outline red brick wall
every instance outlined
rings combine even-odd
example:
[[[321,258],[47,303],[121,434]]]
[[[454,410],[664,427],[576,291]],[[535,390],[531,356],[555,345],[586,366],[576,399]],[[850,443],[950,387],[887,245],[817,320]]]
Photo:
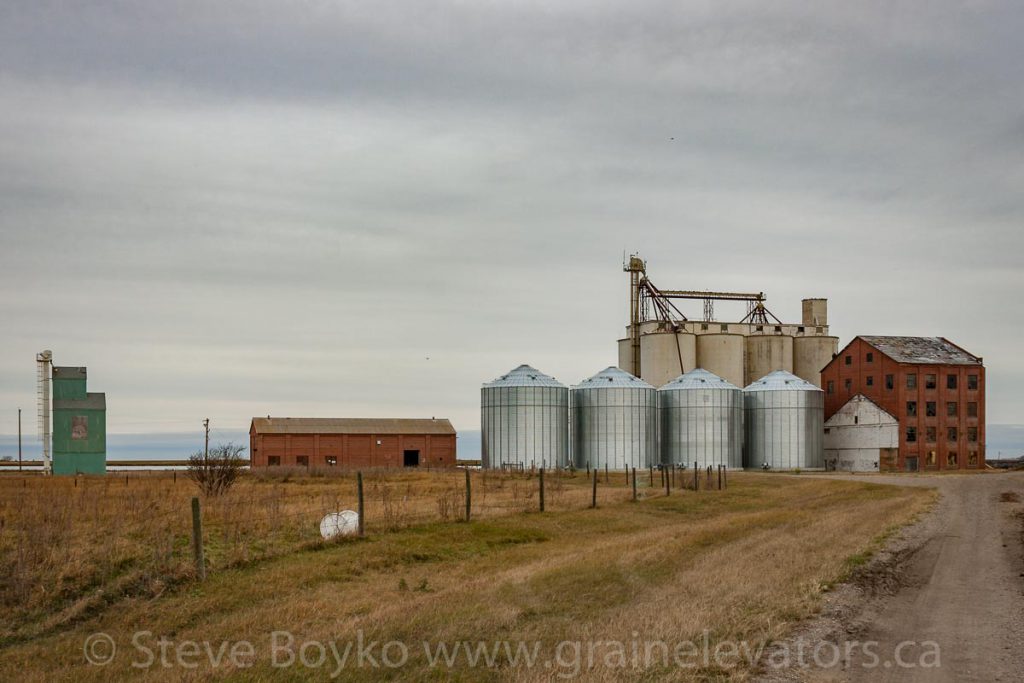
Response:
[[[337,466],[349,468],[403,467],[405,450],[418,450],[420,466],[442,467],[456,465],[456,435],[391,435],[303,434],[282,435],[276,434],[257,434],[251,428],[250,437],[250,455],[252,467],[268,467],[269,457],[274,456],[279,457],[281,466],[297,466],[299,457],[306,457],[310,467],[327,467],[327,457],[336,457]]]
[[[985,370],[983,366],[901,364],[894,361],[858,338],[839,353],[822,372],[822,386],[825,391],[825,418],[829,418],[853,396],[859,393],[868,397],[897,418],[900,424],[899,452],[896,469],[905,470],[908,457],[917,457],[920,470],[972,469],[985,467]],[[978,390],[968,390],[968,375],[978,375]],[[971,401],[978,404],[978,417],[968,417],[968,405]],[[936,374],[936,389],[925,389],[928,374]],[[907,401],[917,401],[917,416],[908,416]],[[917,374],[917,388],[907,389],[907,375]],[[947,389],[947,375],[957,376],[957,389]],[[917,442],[907,442],[908,427],[916,427]],[[927,417],[927,402],[935,402],[935,417]],[[956,416],[948,416],[947,402],[956,402]],[[976,443],[968,440],[969,430],[977,427],[978,437]],[[947,440],[949,427],[956,427],[956,441]],[[928,426],[935,429],[935,442],[928,441]],[[956,465],[949,465],[947,459],[951,452],[957,455]],[[893,389],[887,389],[885,377],[893,375]],[[969,459],[972,452],[977,454],[977,464],[971,465]],[[934,466],[929,462],[934,451]],[[868,377],[873,378],[872,385],[868,385]],[[868,363],[868,352],[874,356]],[[851,364],[845,363],[848,355]]]

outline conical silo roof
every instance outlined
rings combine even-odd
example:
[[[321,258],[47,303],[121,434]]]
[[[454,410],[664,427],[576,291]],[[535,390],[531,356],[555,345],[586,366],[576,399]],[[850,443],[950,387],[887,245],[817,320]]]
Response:
[[[528,365],[523,364],[490,382],[483,385],[484,388],[501,387],[546,387],[567,388],[552,377],[545,374]]]
[[[821,391],[820,388],[813,384],[784,370],[777,370],[753,382],[744,389],[748,392],[755,391]]]
[[[626,388],[655,389],[652,385],[627,372],[616,367],[611,366],[582,381],[573,388],[578,389],[595,389]]]
[[[659,391],[664,391],[694,389],[733,389],[738,391],[741,389],[715,374],[701,368],[696,368],[678,377],[660,388]]]

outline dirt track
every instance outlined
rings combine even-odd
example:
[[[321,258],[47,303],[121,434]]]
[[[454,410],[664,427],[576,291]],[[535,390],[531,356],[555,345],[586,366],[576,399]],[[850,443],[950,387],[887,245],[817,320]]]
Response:
[[[1024,546],[1024,472],[969,475],[919,476],[857,476],[860,481],[938,488],[942,496],[933,511],[903,531],[849,582],[830,595],[820,617],[801,627],[787,646],[803,643],[809,650],[818,645],[847,653],[835,667],[791,668],[769,674],[764,680],[856,681],[1024,681]]]

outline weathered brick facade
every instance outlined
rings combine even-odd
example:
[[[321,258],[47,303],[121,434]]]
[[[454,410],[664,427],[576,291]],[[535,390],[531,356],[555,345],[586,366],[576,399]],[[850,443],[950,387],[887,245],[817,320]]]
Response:
[[[435,467],[454,466],[456,459],[456,432],[448,420],[426,419],[327,419],[305,418],[253,418],[250,430],[250,459],[252,467],[280,466],[320,468],[324,467],[367,468],[412,466]]]
[[[985,466],[985,369],[980,359],[942,338],[884,337],[858,336],[836,355],[821,373],[822,387],[825,391],[825,418],[831,417],[853,396],[862,393],[898,419],[901,428],[896,460],[879,462],[882,470],[918,470],[980,469]]]

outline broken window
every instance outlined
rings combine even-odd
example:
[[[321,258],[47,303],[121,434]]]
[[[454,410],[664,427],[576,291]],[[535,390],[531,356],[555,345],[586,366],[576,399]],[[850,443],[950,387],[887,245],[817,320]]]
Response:
[[[782,331],[782,327],[780,326],[776,326],[775,325],[774,330],[777,333],[781,333]]]
[[[926,457],[926,465],[932,467],[936,466],[936,451],[932,450],[933,451],[929,451]]]
[[[873,386],[873,376],[867,376],[866,379],[866,386]]]
[[[268,466],[280,466],[280,456],[268,456]]]
[[[890,391],[894,389],[894,375],[890,374],[885,375],[885,383],[886,389]]]
[[[325,456],[325,461],[327,466],[337,466],[337,456]]]
[[[296,456],[296,465],[300,467],[308,467],[309,463],[308,456]]]
[[[958,439],[958,434],[957,427],[948,427],[947,432],[947,440],[950,442],[956,442]]]
[[[906,404],[906,413],[908,417],[912,417],[917,416],[917,401],[908,401]]]
[[[969,374],[968,377],[968,390],[978,390],[978,374]]]
[[[978,418],[978,402],[967,402],[967,413],[968,417]]]
[[[835,384],[833,380],[829,380],[827,383],[827,393],[830,394],[834,394],[835,388]]]
[[[926,404],[926,417],[935,417],[937,414],[936,402],[932,401],[928,401]]]
[[[852,391],[852,380],[850,379],[846,379],[845,382],[845,387],[848,393]]]
[[[723,332],[728,332],[729,328],[728,324],[721,324],[719,329]]]
[[[873,361],[873,352],[868,352],[866,355],[866,362],[868,363],[872,363]]]
[[[977,467],[978,463],[978,453],[975,451],[971,451],[969,454],[968,467]]]
[[[953,401],[954,402],[947,402],[947,416],[952,417],[956,417],[958,413],[957,402]]]
[[[803,326],[798,326],[797,331],[802,334],[803,333],[805,332],[805,327]]]
[[[947,467],[957,467],[958,461],[958,457],[956,451],[952,451],[947,454]]]
[[[978,441],[978,427],[968,427],[967,432],[967,441],[975,443]]]
[[[819,326],[815,328],[817,334],[819,334],[823,333],[823,327]]]
[[[947,389],[953,390],[957,389],[957,383],[958,377],[954,374],[947,374]]]
[[[763,325],[757,325],[755,329],[755,330],[759,332],[763,331]]]
[[[917,385],[917,374],[906,374],[906,389],[916,389]]]
[[[844,359],[844,363],[847,365],[851,365],[852,363],[852,356],[850,355],[846,355]]]
[[[916,427],[911,426],[906,428],[906,441],[909,443],[913,443],[917,441],[917,431]]]
[[[926,426],[926,443],[936,443],[937,439],[937,428],[934,426]]]
[[[935,389],[937,385],[937,376],[934,374],[925,374],[925,389]]]

